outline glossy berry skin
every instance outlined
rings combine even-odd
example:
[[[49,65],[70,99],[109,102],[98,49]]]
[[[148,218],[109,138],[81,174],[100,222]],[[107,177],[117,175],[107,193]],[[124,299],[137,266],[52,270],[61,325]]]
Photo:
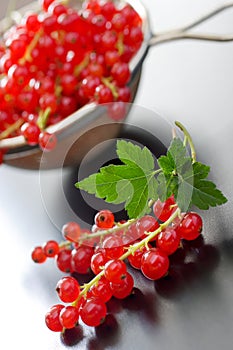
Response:
[[[25,138],[28,144],[32,146],[37,144],[39,139],[40,131],[39,127],[37,125],[28,123],[24,123],[21,128],[21,133]]]
[[[103,251],[98,251],[94,254],[93,255],[91,259],[91,269],[93,272],[93,273],[97,275],[100,271],[101,272],[104,266],[108,260],[106,256],[106,254],[103,249]]]
[[[61,325],[59,317],[61,312],[64,307],[64,305],[58,304],[53,306],[52,306],[45,316],[45,322],[48,328],[53,331],[56,332],[61,332],[63,328],[63,326]]]
[[[169,219],[169,218],[175,210],[176,209],[175,205],[176,205],[175,201],[174,196],[170,196],[165,202],[161,202],[159,199],[155,202],[153,206],[153,210],[155,217],[164,222]]]
[[[38,140],[39,147],[44,151],[48,151],[47,152],[51,151],[56,147],[57,143],[57,138],[55,134],[51,134],[47,132],[43,131],[44,132],[40,132]]]
[[[124,86],[129,80],[130,76],[130,72],[128,64],[124,62],[116,62],[113,66],[111,70],[111,74],[113,78],[117,83],[120,86]]]
[[[36,263],[42,263],[46,261],[47,257],[42,247],[40,246],[36,247],[35,247],[32,252],[31,255],[32,260]]]
[[[60,248],[59,249],[59,245],[56,241],[52,240],[50,240],[46,242],[43,246],[43,250],[46,256],[50,258],[52,258],[56,256],[59,252]]]
[[[114,283],[119,283],[125,278],[127,270],[126,264],[121,260],[117,259],[115,259],[107,262],[104,267],[104,275],[107,280]]]
[[[99,228],[104,229],[108,229],[113,227],[115,218],[114,219],[114,214],[109,210],[105,210],[107,209],[99,211],[97,214],[96,214],[94,219],[95,225]]]
[[[108,280],[107,281],[105,277],[103,277],[99,280],[98,284],[93,286],[90,290],[91,294],[96,298],[98,298],[102,300],[105,303],[111,299],[112,295],[112,289],[110,288],[110,284]]]
[[[179,233],[181,238],[188,240],[193,240],[197,238],[200,234],[202,231],[203,224],[202,219],[199,214],[198,214],[194,212],[189,212],[184,215],[183,219],[180,224],[177,228],[178,233]]]
[[[172,254],[178,249],[180,242],[180,236],[177,231],[173,228],[172,227],[168,227],[160,233],[156,238],[156,246],[162,250],[168,255]]]
[[[120,237],[113,235],[108,235],[103,241],[102,246],[104,249],[105,250],[107,259],[116,259],[123,255],[124,251],[123,241],[122,241],[121,237]]]
[[[156,230],[159,226],[159,224],[157,220],[153,217],[150,215],[145,215],[137,221],[136,227],[139,233],[140,237],[142,239],[147,236],[146,232],[152,232]]]
[[[63,272],[68,273],[72,271],[71,264],[71,253],[72,253],[70,249],[63,249],[59,251],[59,252],[55,258],[56,264],[59,270]]]
[[[70,276],[67,276],[58,281],[56,288],[58,295],[61,300],[62,301],[66,303],[70,303],[75,301],[78,297],[80,292],[80,287],[78,281],[74,278]]]
[[[81,274],[85,274],[89,272],[91,263],[91,259],[94,252],[93,248],[86,246],[81,246],[76,249],[73,249],[72,254],[71,263],[72,269],[73,271]]]
[[[115,121],[121,121],[126,117],[127,107],[126,109],[126,104],[122,101],[117,101],[108,105],[108,114],[109,118],[110,118]]]
[[[97,298],[89,298],[80,309],[80,316],[82,320],[85,324],[89,326],[96,327],[100,325],[104,320],[106,316],[107,312],[107,309],[105,304],[101,299]]]
[[[62,228],[62,234],[65,239],[71,242],[78,242],[79,237],[80,239],[81,229],[78,223],[74,222],[67,222]]]
[[[162,277],[167,273],[169,266],[169,261],[168,257],[161,249],[157,248],[152,248],[143,254],[141,262],[141,270],[145,277],[152,280],[156,280]]]
[[[71,329],[73,328],[77,325],[79,317],[79,312],[78,308],[70,305],[71,306],[67,306],[62,309],[59,316],[59,320],[62,326],[67,329]]]
[[[127,272],[125,278],[120,282],[122,283],[116,284],[111,282],[110,284],[110,288],[111,286],[113,296],[118,299],[123,299],[130,295],[133,289],[134,285],[134,281],[132,275]]]

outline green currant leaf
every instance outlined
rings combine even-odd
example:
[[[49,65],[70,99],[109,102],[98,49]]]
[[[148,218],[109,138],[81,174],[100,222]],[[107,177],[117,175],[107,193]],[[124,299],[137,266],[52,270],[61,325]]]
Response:
[[[128,142],[124,140],[118,140],[117,143],[117,149],[116,151],[119,158],[122,162],[129,165],[133,164],[137,164],[144,172],[151,171],[155,167],[153,155],[147,147],[142,148],[130,142]]]
[[[96,195],[99,198],[103,198],[106,202],[116,204],[125,203],[125,208],[127,211],[129,218],[138,218],[152,210],[148,207],[148,202],[151,198],[155,200],[158,198],[157,189],[157,182],[155,178],[156,171],[154,169],[155,165],[153,156],[147,147],[141,148],[131,143],[121,140],[117,141],[117,153],[124,165],[111,165],[104,167],[102,167],[98,173],[90,176],[88,178],[76,183],[76,187],[80,189]]]
[[[176,138],[174,138],[171,143],[170,147],[168,148],[167,155],[163,156],[162,156],[158,159],[158,163],[164,174],[167,175],[171,174],[173,172],[174,174],[178,172],[179,170],[190,157],[187,158],[187,152],[185,147],[180,139]]]
[[[197,179],[198,176],[199,179],[203,179],[207,178],[207,175],[208,177],[210,171],[210,167],[206,165],[199,162],[195,162],[193,165],[193,170]]]
[[[186,148],[181,140],[177,138],[174,138],[171,143],[166,155],[162,156],[158,159],[158,163],[163,172],[158,176],[158,192],[159,198],[163,201],[165,200],[173,194],[174,194],[177,203],[181,210],[185,211],[190,205],[192,197],[192,192],[190,195],[190,184],[187,186],[186,182],[191,183],[192,185],[193,180],[192,176],[193,172],[192,165],[192,160],[187,154]]]
[[[177,203],[182,211],[187,211],[193,204],[200,209],[209,209],[210,206],[220,205],[226,202],[227,200],[211,181],[206,180],[209,174],[210,167],[199,162],[193,163],[191,158],[187,155],[186,148],[181,140],[175,138],[171,143],[166,155],[159,158],[158,163],[163,172],[158,177],[158,192],[159,198],[163,201],[172,194],[174,194]]]
[[[97,174],[91,174],[91,175],[79,182],[75,183],[75,187],[83,190],[90,194],[95,194],[96,192],[96,178]]]
[[[223,204],[227,202],[227,198],[224,196],[220,190],[216,188],[216,185],[212,182],[206,179],[209,172],[210,168],[202,163],[197,162],[193,164],[193,169],[194,177],[193,186],[192,203],[200,209],[206,210],[210,207],[215,207],[215,206]]]
[[[111,165],[101,168],[97,174],[94,174],[76,184],[76,187],[105,200],[106,202],[116,204],[125,203],[125,209],[127,210],[129,218],[138,218],[149,212],[148,203],[150,199],[156,200],[158,198],[162,201],[164,201],[173,194],[178,205],[182,212],[190,209],[192,205],[205,210],[212,206],[221,205],[227,201],[226,197],[217,189],[215,184],[207,179],[210,171],[210,167],[194,160],[188,155],[186,147],[180,139],[176,138],[172,140],[166,155],[161,156],[158,160],[159,169],[155,170],[154,158],[151,152],[145,147],[142,148],[130,142],[122,140],[118,140],[117,145],[117,154],[123,164],[121,165]]]

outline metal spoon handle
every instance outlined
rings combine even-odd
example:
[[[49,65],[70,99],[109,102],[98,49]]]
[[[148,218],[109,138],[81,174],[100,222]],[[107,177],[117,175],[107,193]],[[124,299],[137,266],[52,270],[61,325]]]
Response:
[[[209,41],[222,42],[226,42],[233,41],[233,34],[222,34],[200,33],[193,33],[189,30],[206,21],[224,11],[232,7],[233,7],[233,2],[231,1],[211,11],[189,24],[183,27],[152,35],[149,41],[149,46],[153,46],[158,44],[167,42],[175,40],[186,39],[202,40]]]

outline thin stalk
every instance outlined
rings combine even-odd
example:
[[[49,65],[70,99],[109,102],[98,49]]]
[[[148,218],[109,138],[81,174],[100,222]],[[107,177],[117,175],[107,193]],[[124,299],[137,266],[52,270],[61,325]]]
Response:
[[[100,230],[96,232],[89,234],[84,234],[80,237],[78,242],[76,243],[81,243],[86,240],[95,238],[99,237],[103,237],[103,236],[118,232],[119,231],[124,230],[130,226],[135,222],[138,220],[136,219],[131,219],[126,222],[122,224],[117,224],[112,228],[104,230]]]
[[[51,109],[52,108],[48,107],[43,111],[41,111],[41,113],[39,115],[37,122],[37,124],[41,130],[44,130],[46,127],[48,120],[49,117],[51,113]]]
[[[8,127],[7,128],[7,129],[0,133],[0,140],[4,139],[11,135],[11,134],[19,129],[24,122],[25,121],[21,118],[16,121],[16,122],[12,124]]]
[[[175,122],[176,126],[178,126],[184,134],[184,135],[188,142],[190,147],[191,152],[191,156],[194,164],[196,161],[196,153],[193,141],[191,137],[191,136],[187,130],[180,122],[176,121]]]

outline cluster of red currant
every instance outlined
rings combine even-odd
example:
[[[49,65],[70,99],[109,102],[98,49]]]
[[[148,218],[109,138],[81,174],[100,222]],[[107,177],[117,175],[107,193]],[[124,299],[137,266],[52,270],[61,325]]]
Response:
[[[58,268],[64,272],[83,274],[93,271],[95,277],[81,287],[76,275],[63,277],[58,283],[56,289],[62,303],[72,303],[68,305],[60,304],[54,305],[47,313],[45,319],[48,328],[56,332],[75,327],[80,320],[88,326],[99,326],[108,314],[106,304],[112,297],[123,299],[130,295],[134,286],[134,279],[127,269],[127,264],[140,271],[144,276],[151,280],[158,280],[169,274],[170,257],[181,247],[184,240],[194,240],[199,236],[202,230],[202,220],[198,213],[193,212],[181,213],[174,200],[174,196],[170,196],[164,203],[158,200],[153,204],[153,215],[146,215],[138,219],[133,219],[116,223],[113,213],[108,210],[103,210],[97,213],[91,231],[82,230],[76,222],[69,222],[63,226],[62,232],[65,239],[60,245],[54,241],[47,241],[44,246],[36,247],[32,253],[32,259],[36,262],[41,263],[45,261],[47,257],[54,257]]]
[[[81,9],[76,9],[54,0],[41,0],[41,12],[27,14],[20,23],[10,28],[4,35],[0,47],[0,140],[22,134],[29,145],[38,145],[44,150],[52,150],[56,144],[56,138],[45,131],[47,126],[55,124],[92,100],[100,103],[119,102],[111,105],[110,116],[114,119],[124,118],[124,102],[130,102],[130,91],[127,85],[130,78],[129,62],[138,50],[143,39],[142,26],[142,20],[135,10],[127,3],[123,7],[111,0],[102,1],[98,0],[88,0],[83,2]]]

